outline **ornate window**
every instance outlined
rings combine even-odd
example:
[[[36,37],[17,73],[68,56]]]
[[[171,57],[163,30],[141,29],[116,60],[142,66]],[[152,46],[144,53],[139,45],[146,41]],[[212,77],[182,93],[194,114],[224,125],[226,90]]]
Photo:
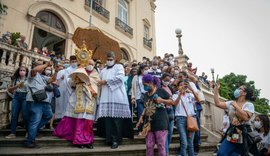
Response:
[[[128,24],[128,2],[125,0],[118,0],[118,18],[123,22],[126,24]]]
[[[144,38],[149,39],[149,27],[145,25],[144,26]]]
[[[42,11],[38,13],[37,16],[40,20],[43,23],[58,30],[62,32],[66,32],[66,29],[63,22],[62,21],[58,16],[51,12],[46,11]]]
[[[108,21],[110,17],[110,12],[107,10],[105,8],[106,1],[104,0],[85,0],[85,5],[89,7],[91,6],[91,1],[93,2],[92,5],[92,9],[96,12],[103,17],[105,17]]]
[[[145,19],[143,19],[143,24],[144,22],[143,29],[143,34],[144,32],[143,37],[143,42],[144,46],[148,49],[151,49],[152,47],[152,38],[150,36],[150,24],[149,20]]]

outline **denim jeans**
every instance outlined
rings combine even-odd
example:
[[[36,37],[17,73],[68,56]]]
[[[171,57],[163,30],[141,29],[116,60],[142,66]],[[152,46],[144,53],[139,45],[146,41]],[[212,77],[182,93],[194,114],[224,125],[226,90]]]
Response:
[[[44,102],[28,102],[29,113],[30,117],[28,129],[28,133],[27,142],[26,140],[25,144],[32,144],[35,140],[37,132],[40,128],[47,124],[50,119],[51,119],[53,115],[50,103]]]
[[[194,132],[191,132],[187,131],[187,118],[184,116],[177,116],[176,119],[176,123],[177,129],[179,133],[180,137],[180,155],[182,156],[186,156],[187,154],[187,149],[188,151],[188,155],[190,156],[194,156],[194,148],[193,146]]]
[[[201,136],[200,131],[200,122],[201,110],[197,110],[196,112],[196,116],[199,130],[196,132],[195,131],[194,142],[194,151],[195,153],[199,153],[199,147],[201,143],[200,134]]]
[[[169,145],[170,145],[173,132],[174,124],[174,111],[173,107],[169,107],[171,108],[167,108],[167,112],[169,117],[168,134],[166,141],[166,154],[169,154]]]
[[[16,134],[16,129],[18,121],[19,114],[22,109],[22,114],[24,126],[27,128],[28,118],[28,111],[26,103],[26,97],[27,93],[19,92],[15,92],[14,96],[12,100],[12,104],[11,117],[11,132],[12,134]]]
[[[139,100],[136,100],[137,108],[138,116],[138,120],[139,120],[144,108],[144,104],[142,100],[141,99],[137,99]],[[142,130],[142,125],[140,125],[138,129],[140,133]]]
[[[232,143],[228,141],[225,139],[224,138],[223,142],[222,142],[217,154],[217,156],[240,156],[243,151],[243,145],[241,144]]]

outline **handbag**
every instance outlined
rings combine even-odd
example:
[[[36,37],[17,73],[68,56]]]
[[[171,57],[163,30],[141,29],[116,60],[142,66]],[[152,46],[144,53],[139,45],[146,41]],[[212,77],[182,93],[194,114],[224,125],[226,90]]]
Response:
[[[46,99],[48,98],[46,97],[48,97],[46,92],[45,89],[42,89],[35,92],[34,93],[30,87],[29,87],[32,97],[35,102],[40,102]]]
[[[144,124],[143,127],[141,134],[142,137],[146,137],[148,133],[151,129],[151,124],[152,123],[148,122]]]
[[[254,144],[259,143],[262,139],[260,135],[257,131],[251,131],[253,132],[248,132],[248,143],[250,144]]]
[[[192,116],[188,115],[187,111],[184,105],[182,98],[179,99],[181,99],[181,103],[184,109],[187,116],[187,130],[191,132],[195,132],[199,130],[197,122],[197,119]]]

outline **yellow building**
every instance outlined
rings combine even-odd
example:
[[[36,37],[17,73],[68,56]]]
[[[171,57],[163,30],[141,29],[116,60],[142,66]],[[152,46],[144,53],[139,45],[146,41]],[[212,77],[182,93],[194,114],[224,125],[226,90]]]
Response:
[[[91,17],[92,26],[97,27],[107,35],[115,40],[119,43],[124,60],[132,60],[134,59],[141,60],[143,56],[150,58],[156,55],[155,22],[155,0],[73,0],[2,0],[2,3],[8,6],[7,15],[2,15],[1,21],[0,32],[3,33],[7,31],[12,32],[20,32],[21,34],[26,36],[26,41],[30,48],[36,47],[40,49],[43,47],[47,47],[50,51],[54,51],[58,54],[64,54],[68,57],[73,54],[76,46],[71,39],[73,34],[77,27],[87,28]]]

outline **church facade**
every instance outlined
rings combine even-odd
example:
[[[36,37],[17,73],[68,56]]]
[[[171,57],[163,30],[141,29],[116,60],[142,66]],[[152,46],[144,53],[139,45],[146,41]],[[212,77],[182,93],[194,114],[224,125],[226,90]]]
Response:
[[[19,32],[26,37],[26,41],[29,46],[29,49],[47,47],[51,51],[55,51],[56,54],[63,54],[67,57],[75,53],[76,46],[71,39],[77,27],[85,28],[89,28],[91,22],[91,27],[96,27],[104,32],[104,33],[118,42],[121,50],[122,58],[127,61],[130,61],[134,59],[141,60],[143,56],[151,58],[156,55],[155,21],[155,0],[145,0],[143,1],[131,0],[53,0],[2,0],[2,3],[8,6],[7,15],[1,15],[0,24],[1,22],[0,30],[1,34],[7,31],[12,32]]]

